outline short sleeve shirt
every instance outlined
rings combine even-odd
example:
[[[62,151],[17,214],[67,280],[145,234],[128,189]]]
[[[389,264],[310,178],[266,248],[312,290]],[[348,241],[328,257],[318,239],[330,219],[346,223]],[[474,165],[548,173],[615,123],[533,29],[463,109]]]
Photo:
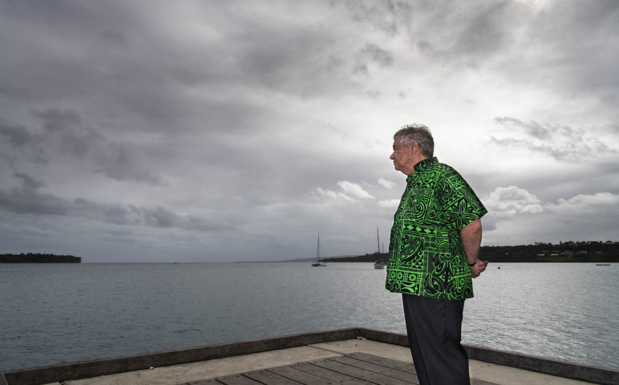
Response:
[[[468,224],[488,212],[472,189],[458,172],[449,166],[438,162],[437,157],[424,159],[415,166],[415,173],[407,178],[407,185],[395,215],[390,237],[389,255],[390,259],[387,271],[386,288],[394,292],[439,299],[460,300],[473,297],[473,288],[471,275],[462,243],[459,231]]]

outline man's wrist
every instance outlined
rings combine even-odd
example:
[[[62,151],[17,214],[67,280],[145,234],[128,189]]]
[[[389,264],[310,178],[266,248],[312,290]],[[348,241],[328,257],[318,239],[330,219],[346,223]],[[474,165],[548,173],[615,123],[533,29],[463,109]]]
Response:
[[[467,263],[469,267],[474,267],[472,266],[476,265],[477,261],[477,259],[472,263],[468,263],[468,261],[467,259]]]

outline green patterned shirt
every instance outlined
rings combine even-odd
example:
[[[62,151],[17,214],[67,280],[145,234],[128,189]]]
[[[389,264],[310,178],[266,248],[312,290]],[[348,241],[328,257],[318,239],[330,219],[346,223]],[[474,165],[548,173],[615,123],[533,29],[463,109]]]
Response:
[[[459,232],[464,226],[481,217],[488,212],[472,189],[458,172],[449,166],[438,162],[437,157],[425,159],[415,165],[415,173],[407,178],[407,186],[395,215],[390,238],[389,255],[390,259],[387,271],[386,288],[393,292],[447,300],[460,300],[473,297],[472,280]]]

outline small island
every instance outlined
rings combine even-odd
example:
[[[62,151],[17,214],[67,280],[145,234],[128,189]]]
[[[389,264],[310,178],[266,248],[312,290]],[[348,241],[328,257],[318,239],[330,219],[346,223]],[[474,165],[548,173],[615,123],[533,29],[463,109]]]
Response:
[[[81,257],[79,257],[68,255],[61,255],[34,253],[22,253],[20,254],[0,254],[0,263],[81,263]]]
[[[598,241],[577,242],[569,241],[557,244],[537,242],[531,245],[501,246],[481,246],[479,255],[480,259],[489,261],[494,263],[501,262],[546,262],[613,263],[619,263],[619,253],[618,242],[608,241],[604,242]],[[354,257],[341,257],[325,258],[321,261],[328,262],[374,262],[378,260],[388,260],[388,254],[376,252]]]

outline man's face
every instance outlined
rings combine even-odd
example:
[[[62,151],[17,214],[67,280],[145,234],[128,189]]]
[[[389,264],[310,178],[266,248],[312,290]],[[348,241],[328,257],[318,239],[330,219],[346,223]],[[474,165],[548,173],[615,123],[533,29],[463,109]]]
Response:
[[[416,142],[413,142],[411,146],[409,147],[404,146],[400,141],[396,139],[393,144],[393,152],[390,157],[394,164],[395,169],[405,174],[411,176],[414,172],[414,168],[415,162],[413,157],[413,153]]]

